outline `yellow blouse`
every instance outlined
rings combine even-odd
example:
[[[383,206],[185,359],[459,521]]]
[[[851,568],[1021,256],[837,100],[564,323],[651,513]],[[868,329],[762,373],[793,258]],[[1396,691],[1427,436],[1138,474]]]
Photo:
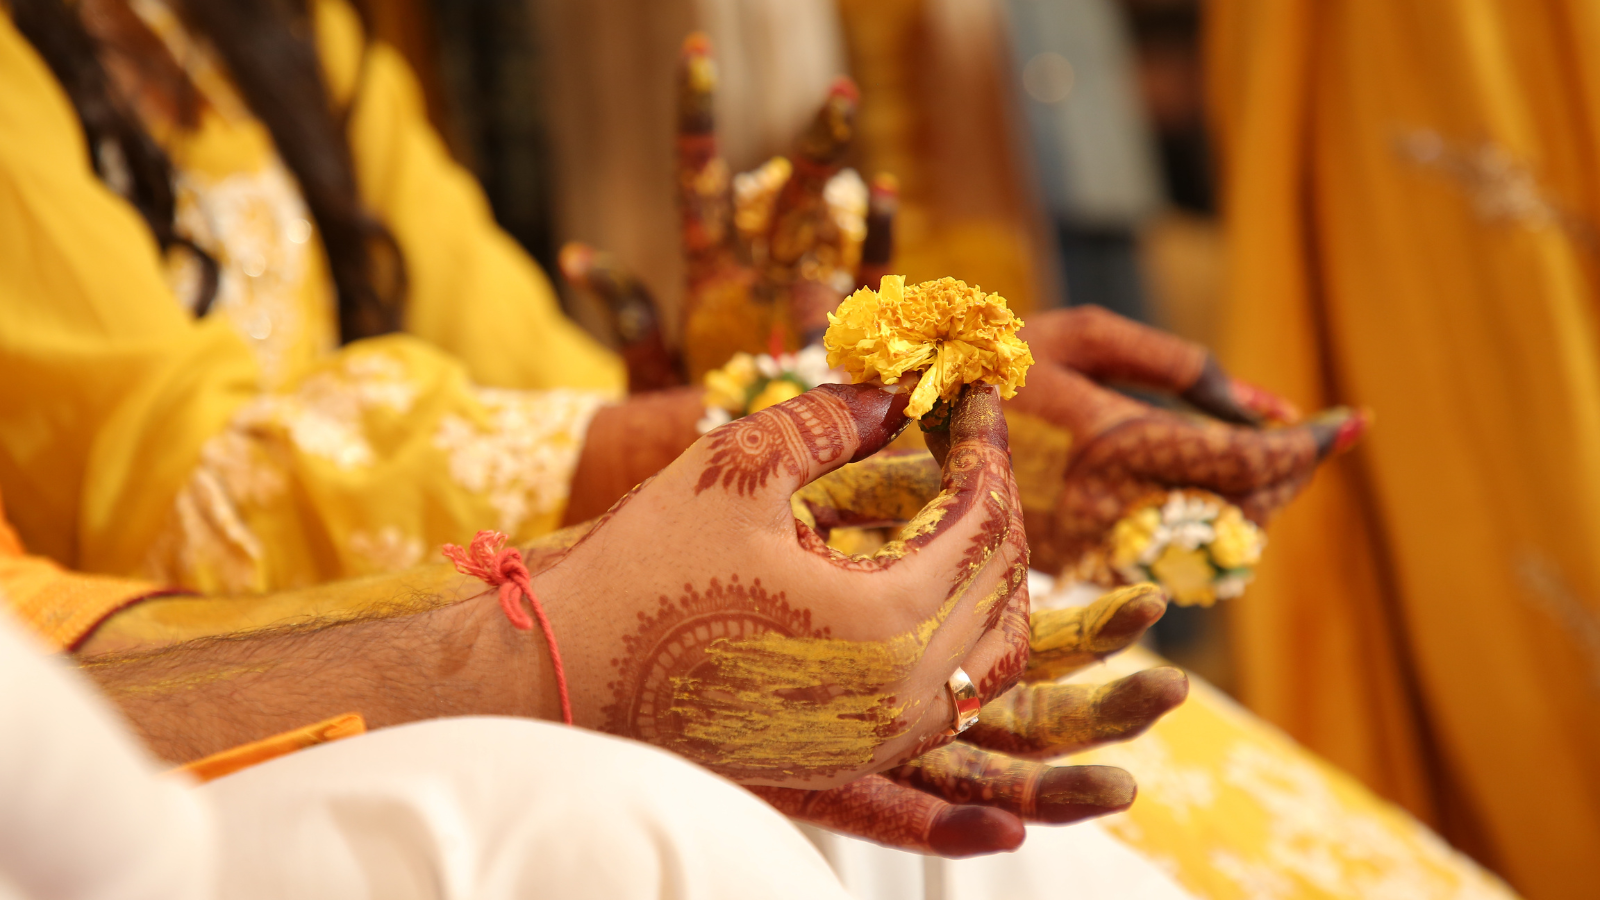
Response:
[[[487,526],[526,540],[558,523],[589,416],[625,383],[620,363],[563,317],[543,273],[494,223],[476,181],[452,161],[426,121],[416,86],[400,56],[383,45],[366,45],[354,12],[341,0],[314,2],[316,38],[335,98],[351,106],[349,133],[363,198],[394,232],[409,266],[406,332],[335,348],[334,294],[312,218],[264,128],[236,97],[205,49],[188,41],[176,19],[156,1],[133,4],[191,74],[207,102],[200,127],[178,133],[151,126],[177,167],[180,229],[219,259],[222,280],[213,313],[197,321],[188,307],[193,275],[178,256],[164,260],[137,212],[96,178],[71,104],[31,45],[0,16],[0,307],[0,482],[24,544],[77,570],[147,578],[213,592],[260,591],[409,566]]]

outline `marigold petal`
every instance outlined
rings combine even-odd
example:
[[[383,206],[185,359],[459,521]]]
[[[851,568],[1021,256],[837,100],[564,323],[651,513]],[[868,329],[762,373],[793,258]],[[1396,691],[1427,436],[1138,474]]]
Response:
[[[980,381],[996,385],[1005,399],[1014,396],[1033,360],[1028,346],[1015,335],[1023,323],[1006,307],[1004,298],[948,277],[907,287],[902,276],[883,276],[877,292],[865,287],[850,295],[829,318],[830,326],[824,339],[829,365],[843,368],[857,382],[876,380],[892,385],[909,373],[924,372],[905,413],[914,419],[928,412],[937,399],[954,402],[963,385]]]

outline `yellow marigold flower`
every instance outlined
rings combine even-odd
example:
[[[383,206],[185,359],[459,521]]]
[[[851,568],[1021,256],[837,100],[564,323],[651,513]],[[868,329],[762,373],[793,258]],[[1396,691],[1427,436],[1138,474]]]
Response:
[[[1111,535],[1111,564],[1120,570],[1134,565],[1149,546],[1154,535],[1161,522],[1160,512],[1156,507],[1150,506],[1120,520],[1114,526]]]
[[[750,386],[755,382],[759,374],[754,357],[747,353],[736,353],[722,368],[708,371],[704,378],[706,390],[705,401],[707,405],[720,407],[736,414],[744,414]]]
[[[752,414],[800,395],[803,391],[799,385],[787,379],[773,379],[751,402],[749,412]]]
[[[999,386],[1003,398],[1013,397],[1033,359],[1027,345],[1015,335],[1023,323],[1008,308],[1004,298],[948,277],[905,288],[903,276],[889,275],[882,278],[878,291],[863,287],[844,300],[830,319],[824,340],[830,366],[843,367],[857,383],[877,378],[885,384],[895,384],[908,374],[922,372],[905,414],[919,419],[940,399],[953,402],[964,384],[982,381]]]
[[[1186,550],[1174,544],[1168,546],[1150,568],[1152,573],[1170,593],[1174,601],[1185,606],[1193,605],[1210,606],[1216,601],[1214,582],[1217,573],[1203,549]]]
[[[1238,506],[1226,505],[1213,522],[1215,536],[1210,545],[1210,553],[1216,564],[1223,569],[1254,567],[1260,562],[1265,541],[1264,535],[1259,527],[1245,518]]]

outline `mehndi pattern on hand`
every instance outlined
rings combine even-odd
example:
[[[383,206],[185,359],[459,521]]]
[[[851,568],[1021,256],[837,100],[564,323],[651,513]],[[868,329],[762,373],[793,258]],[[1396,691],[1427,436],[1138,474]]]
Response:
[[[1249,521],[1260,525],[1305,487],[1321,461],[1354,445],[1371,421],[1367,413],[1340,408],[1297,423],[1293,406],[1266,391],[1229,377],[1204,347],[1088,305],[1034,314],[1022,332],[1040,361],[1030,373],[1029,385],[1007,404],[1007,416],[1013,420],[1017,469],[1036,567],[1109,587],[1123,581],[1105,558],[1113,527],[1142,506],[1173,491],[1205,491],[1238,508]],[[1191,404],[1201,415],[1158,406],[1117,391],[1122,386],[1158,392]],[[1203,590],[1182,599],[1202,599]]]
[[[1165,610],[1165,598],[1153,585],[1141,585],[1114,592],[1087,607],[1045,611],[1032,615],[1032,641],[1039,658],[1026,676],[1035,683],[1020,685],[985,705],[980,723],[954,742],[931,747],[906,763],[827,791],[808,791],[789,788],[756,788],[756,792],[782,811],[801,820],[900,849],[956,857],[1013,850],[1024,841],[1023,821],[1063,824],[1127,809],[1137,791],[1129,773],[1115,767],[1056,765],[1041,761],[1139,734],[1185,699],[1188,679],[1176,668],[1155,668],[1096,688],[1039,680],[1064,675],[1132,645]]]
[[[943,683],[953,659],[998,690],[1019,678],[1026,658],[1013,652],[1016,637],[995,627],[1002,609],[1026,616],[1026,548],[1009,469],[999,397],[991,387],[975,386],[955,407],[943,472],[935,465],[930,511],[881,565],[857,566],[819,543],[804,540],[790,500],[807,482],[884,447],[909,421],[902,412],[908,396],[865,385],[826,385],[714,430],[570,545],[538,560],[538,588],[552,598],[553,616],[578,607],[554,602],[563,596],[625,595],[624,617],[598,623],[578,617],[562,631],[575,659],[601,661],[573,665],[573,701],[577,723],[656,743],[745,783],[837,783],[906,758],[945,728],[950,718]],[[604,561],[621,550],[638,563],[621,569]],[[864,595],[877,601],[865,616],[853,600]]]

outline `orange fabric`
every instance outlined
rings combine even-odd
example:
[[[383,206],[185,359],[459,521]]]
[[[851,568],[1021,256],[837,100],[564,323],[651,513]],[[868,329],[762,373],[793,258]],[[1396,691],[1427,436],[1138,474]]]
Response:
[[[0,501],[0,601],[54,648],[70,650],[110,614],[141,599],[164,592],[158,585],[139,580],[69,573],[48,558],[26,555],[14,530],[5,516],[3,501]]]
[[[166,591],[154,584],[131,579],[66,572],[52,561],[42,557],[19,555],[0,555],[0,596],[13,613],[56,649],[70,650],[107,617],[125,606]]]
[[[14,529],[5,517],[4,512],[3,500],[0,500],[0,557],[21,555],[23,551],[18,537]]]
[[[47,558],[26,555],[6,516],[0,497],[0,600],[57,650],[70,650],[111,613],[140,600],[163,592],[154,584],[133,580],[68,572]],[[202,783],[311,746],[365,733],[367,727],[361,714],[349,713],[213,754],[180,767]]]
[[[1207,5],[1209,69],[1222,162],[1228,285],[1222,350],[1230,369],[1309,408],[1336,403],[1372,407],[1379,422],[1355,453],[1334,462],[1277,522],[1257,582],[1232,609],[1241,699],[1313,750],[1412,810],[1537,900],[1593,898],[1600,845],[1600,460],[1600,278],[1593,223],[1600,220],[1600,62],[1600,8],[1585,0],[1219,0]]]
[[[278,757],[317,745],[366,733],[364,718],[357,713],[348,713],[306,726],[219,752],[179,767],[179,771],[187,773],[204,783]]]

